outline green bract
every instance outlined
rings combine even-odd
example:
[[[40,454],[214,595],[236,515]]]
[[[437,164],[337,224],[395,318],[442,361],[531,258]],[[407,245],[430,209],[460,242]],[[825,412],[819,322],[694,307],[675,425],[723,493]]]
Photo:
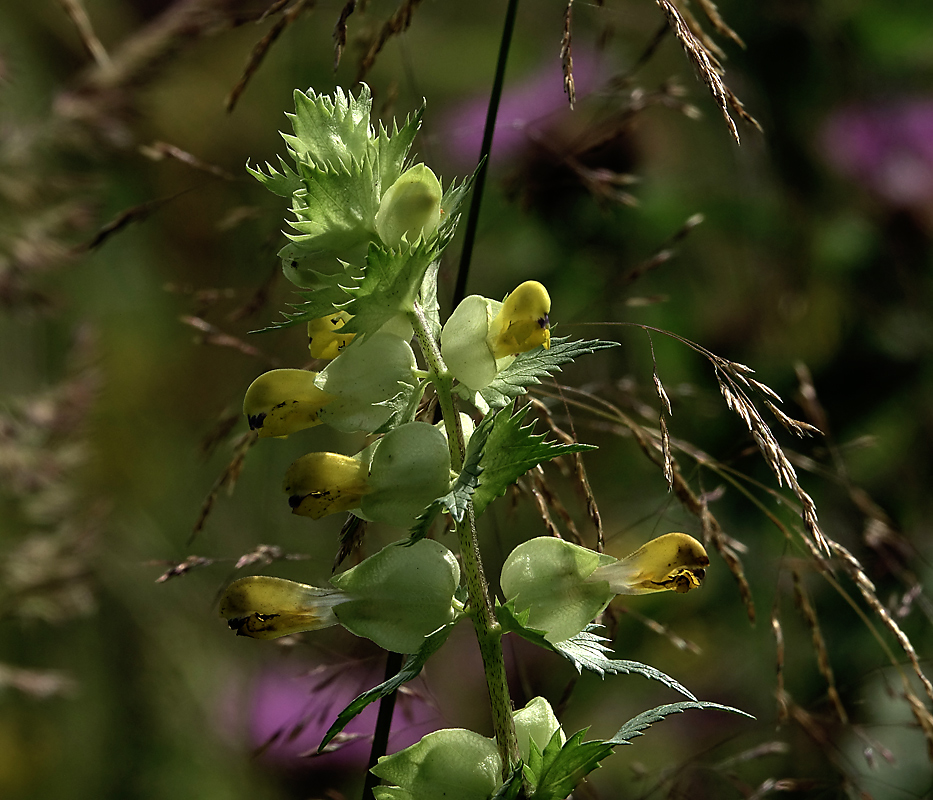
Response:
[[[331,584],[351,598],[334,609],[341,624],[356,635],[368,638],[387,650],[403,653],[416,653],[428,635],[454,619],[456,612],[452,605],[454,593],[459,583],[459,566],[452,553],[439,542],[424,539],[409,547],[393,544],[331,580]]]
[[[563,641],[582,631],[608,604],[615,594],[606,581],[587,582],[589,577],[597,567],[615,562],[613,558],[559,539],[548,537],[540,537],[525,542],[514,549],[503,566],[500,579],[501,588],[507,600],[514,601],[515,612],[530,610],[527,627],[545,631],[545,638],[551,642]]]
[[[313,92],[294,92],[296,112],[288,115],[295,135],[283,134],[294,168],[279,158],[279,170],[267,163],[264,172],[247,166],[247,170],[271,191],[291,200],[291,210],[295,219],[288,224],[297,232],[289,235],[293,245],[282,251],[288,277],[303,286],[315,285],[314,270],[326,259],[332,261],[334,256],[345,256],[366,245],[376,237],[376,216],[384,192],[399,179],[412,142],[421,122],[421,111],[412,116],[401,129],[393,127],[391,133],[380,124],[375,129],[370,120],[372,100],[369,88],[363,83],[357,97],[337,89],[333,98]],[[309,259],[303,263],[295,256],[304,255]]]

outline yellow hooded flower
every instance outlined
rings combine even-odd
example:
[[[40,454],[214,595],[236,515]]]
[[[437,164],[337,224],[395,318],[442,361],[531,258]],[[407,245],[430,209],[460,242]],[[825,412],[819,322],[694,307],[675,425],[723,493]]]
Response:
[[[607,581],[614,594],[643,594],[669,590],[679,593],[685,593],[701,585],[710,562],[705,550],[700,542],[687,534],[674,532],[663,535],[647,543],[627,557],[608,565],[598,567],[589,577],[589,581]]]
[[[310,321],[307,325],[310,355],[314,358],[325,360],[333,360],[353,339],[356,334],[350,333],[340,334],[339,331],[352,316],[345,311],[340,310],[326,316]]]
[[[498,314],[492,321],[487,338],[487,343],[494,357],[498,359],[510,355],[514,355],[531,350],[541,345],[548,350],[550,346],[549,314],[551,303],[549,295],[545,287],[537,281],[525,281],[506,297]]]
[[[241,635],[259,639],[271,639],[299,632],[316,630],[338,624],[332,607],[348,600],[349,596],[339,590],[319,588],[274,577],[252,576],[239,579],[230,584],[221,600],[219,614],[227,620],[229,627]]]
[[[286,472],[284,487],[294,514],[320,519],[329,514],[348,511],[358,508],[363,497],[369,490],[367,465],[361,459],[330,452],[314,452],[301,457],[292,463]]]
[[[314,385],[318,373],[296,369],[277,369],[264,373],[254,380],[248,389],[244,398],[243,410],[252,430],[258,430],[260,437],[282,437],[303,429],[321,424],[320,411],[336,398]]]

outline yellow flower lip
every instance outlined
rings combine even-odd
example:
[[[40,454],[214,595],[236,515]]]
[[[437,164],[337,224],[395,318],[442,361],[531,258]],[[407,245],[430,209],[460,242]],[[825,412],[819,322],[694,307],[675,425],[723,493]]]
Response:
[[[248,389],[244,398],[243,410],[251,430],[259,431],[259,437],[282,437],[303,429],[321,424],[319,417],[321,409],[336,398],[317,388],[314,383],[318,373],[295,369],[277,369],[264,373],[254,380]]]
[[[537,281],[525,281],[506,297],[498,314],[491,323],[487,340],[487,345],[496,359],[529,351],[541,345],[547,350],[550,345],[549,314],[551,303],[549,295],[545,287]]]
[[[607,581],[614,594],[641,594],[665,591],[685,593],[700,586],[705,578],[710,561],[701,543],[687,534],[675,532],[663,535],[647,543],[628,556],[614,563],[597,568],[589,577],[588,581]]]

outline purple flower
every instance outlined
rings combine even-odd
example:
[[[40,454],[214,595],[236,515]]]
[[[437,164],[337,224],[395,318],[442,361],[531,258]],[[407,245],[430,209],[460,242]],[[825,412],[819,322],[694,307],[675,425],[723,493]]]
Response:
[[[500,102],[493,142],[491,160],[498,162],[513,156],[524,147],[529,139],[534,139],[572,113],[564,89],[563,74],[560,60],[554,56],[540,69],[515,86],[504,90]],[[455,168],[475,165],[480,152],[488,105],[488,95],[467,101],[447,114],[440,123],[440,138],[447,150],[447,154]],[[585,53],[574,56],[573,75],[578,101],[596,87],[605,73],[605,67],[601,60]]]
[[[222,716],[227,722],[226,729],[234,733],[235,745],[247,747],[258,754],[265,763],[287,769],[318,769],[363,771],[367,765],[379,702],[369,705],[345,727],[323,755],[311,758],[340,712],[358,696],[383,681],[382,666],[356,661],[348,664],[328,666],[267,666],[227,694],[229,703]],[[389,752],[401,749],[416,742],[427,733],[443,727],[444,723],[437,711],[418,693],[419,687],[416,680],[413,691],[401,691],[396,702]]]
[[[839,172],[864,184],[868,189],[895,206],[905,208],[923,207],[933,201],[933,99],[919,98],[848,107],[835,111],[824,124],[821,137],[825,157]]]

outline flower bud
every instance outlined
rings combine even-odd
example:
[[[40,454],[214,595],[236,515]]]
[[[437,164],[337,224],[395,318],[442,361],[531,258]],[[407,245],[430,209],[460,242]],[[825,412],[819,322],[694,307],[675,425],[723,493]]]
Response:
[[[336,398],[314,385],[318,373],[294,369],[277,369],[265,373],[252,382],[245,395],[243,409],[252,430],[259,430],[259,437],[275,437],[286,436],[299,430],[321,424],[320,411]]]
[[[347,312],[341,310],[321,318],[310,321],[307,325],[310,355],[314,358],[328,360],[334,359],[353,339],[356,334],[339,334],[338,332],[351,317]]]
[[[630,555],[614,563],[600,567],[593,572],[589,579],[593,581],[607,581],[614,594],[643,594],[669,590],[679,593],[685,593],[701,585],[710,562],[705,550],[700,542],[687,534],[674,532],[663,535],[647,543]]]
[[[405,171],[383,195],[375,219],[375,229],[383,243],[390,247],[396,247],[404,236],[408,242],[413,242],[420,236],[428,237],[436,230],[440,220],[442,191],[439,181],[432,171],[423,164],[418,164]]]
[[[349,598],[340,591],[323,589],[273,577],[252,576],[239,579],[229,585],[220,602],[220,615],[227,619],[230,628],[236,630],[237,634],[259,639],[271,639],[299,632],[316,630],[338,624],[333,608]]]
[[[440,729],[424,736],[418,743],[391,755],[380,757],[378,764],[370,770],[390,786],[374,787],[375,800],[435,800],[442,797],[446,800],[489,800],[501,783],[501,760],[495,742],[468,729]]]
[[[555,732],[560,732],[559,737],[562,746],[566,741],[566,737],[550,705],[545,698],[538,696],[529,701],[523,709],[513,712],[513,715],[520,752],[524,762],[528,763],[531,753],[530,742],[533,741],[539,752],[542,754]]]
[[[314,452],[301,457],[292,463],[286,472],[284,486],[293,513],[318,519],[333,513],[349,511],[358,508],[363,497],[369,491],[367,465],[358,458],[327,452]]]
[[[332,584],[350,599],[335,608],[336,617],[342,625],[356,635],[370,639],[381,647],[394,652],[413,653],[420,649],[428,635],[454,619],[453,597],[460,580],[459,567],[455,557],[445,546],[434,540],[423,539],[410,546],[392,544],[331,580]]]
[[[530,628],[545,631],[545,638],[552,643],[565,640],[582,631],[608,604],[614,595],[607,582],[587,580],[598,566],[615,562],[613,558],[562,540],[550,537],[538,537],[522,543],[512,551],[502,568],[500,584],[506,600],[514,600],[514,610],[520,613],[528,609],[530,613],[526,625]]]
[[[548,293],[544,286],[536,281],[526,281],[518,286],[513,292],[506,297],[498,314],[491,323],[487,341],[493,354],[497,358],[529,351],[541,345],[546,349],[550,348],[549,314],[551,303]]]

